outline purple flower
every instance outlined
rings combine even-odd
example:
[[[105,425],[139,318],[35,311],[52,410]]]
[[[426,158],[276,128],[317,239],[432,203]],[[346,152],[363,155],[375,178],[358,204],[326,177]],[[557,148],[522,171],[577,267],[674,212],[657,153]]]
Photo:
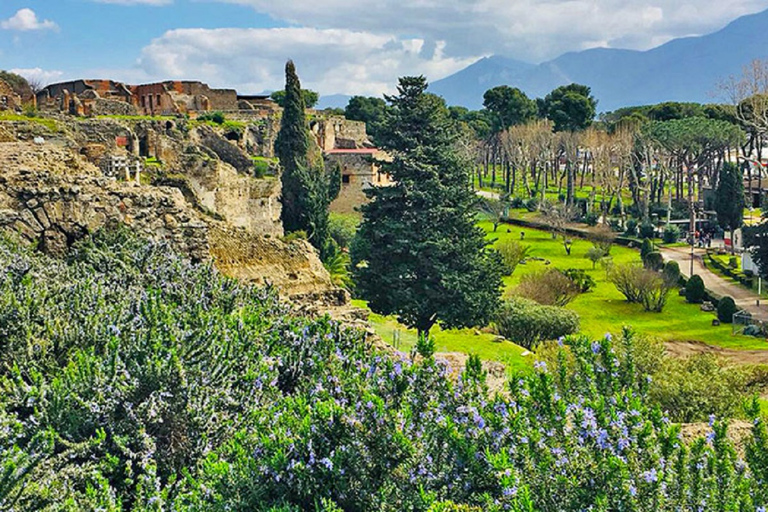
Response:
[[[534,368],[537,370],[542,371],[546,371],[547,366],[545,362],[541,361],[536,361],[534,364]]]
[[[594,354],[598,354],[600,351],[600,344],[597,342],[593,342],[591,345],[591,349],[593,353]]]
[[[642,475],[646,482],[649,483],[657,482],[658,480],[658,476],[657,472],[655,468],[652,468],[652,469],[643,473]]]

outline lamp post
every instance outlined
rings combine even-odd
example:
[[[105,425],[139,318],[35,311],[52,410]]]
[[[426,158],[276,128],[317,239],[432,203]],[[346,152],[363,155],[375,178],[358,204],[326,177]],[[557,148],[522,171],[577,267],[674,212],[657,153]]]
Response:
[[[694,276],[694,250],[696,227],[696,222],[695,207],[693,204],[691,207],[691,224],[690,237],[691,241],[690,264],[690,277]]]

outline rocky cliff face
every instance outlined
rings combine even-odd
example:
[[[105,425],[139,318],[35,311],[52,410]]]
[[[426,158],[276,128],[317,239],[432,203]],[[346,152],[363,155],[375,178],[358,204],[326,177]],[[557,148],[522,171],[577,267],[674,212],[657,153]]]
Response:
[[[261,284],[272,284],[289,296],[323,297],[333,302],[346,300],[345,296],[340,299],[314,249],[305,242],[284,243],[280,238],[279,178],[256,179],[218,158],[215,152],[187,137],[157,135],[166,148],[181,148],[172,159],[175,173],[147,171],[140,184],[107,176],[87,158],[114,150],[109,143],[119,137],[132,137],[138,132],[110,120],[103,131],[90,122],[53,131],[34,126],[0,124],[8,142],[0,142],[0,231],[9,232],[47,252],[61,255],[76,241],[102,227],[114,223],[122,223],[149,237],[167,240],[179,251],[198,261],[211,260],[224,274]],[[162,176],[175,176],[183,186],[163,186]],[[23,141],[40,136],[47,137],[44,143]],[[235,145],[223,138],[223,143]]]

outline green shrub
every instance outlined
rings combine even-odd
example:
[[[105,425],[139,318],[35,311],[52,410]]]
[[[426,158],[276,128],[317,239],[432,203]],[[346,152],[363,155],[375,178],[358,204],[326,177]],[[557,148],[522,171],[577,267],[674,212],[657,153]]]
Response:
[[[739,266],[738,258],[735,256],[730,256],[728,266],[732,269],[737,269]]]
[[[653,225],[649,222],[643,222],[638,229],[638,234],[640,238],[649,239],[654,238],[655,234],[655,230]]]
[[[530,253],[531,247],[512,239],[508,239],[496,245],[496,250],[500,253],[505,269],[506,275],[512,275],[518,265],[526,259]]]
[[[733,315],[738,311],[738,309],[733,298],[729,296],[726,296],[718,301],[717,308],[717,315],[720,322],[725,323],[732,323],[733,319]]]
[[[641,245],[640,251],[641,259],[644,261],[647,255],[655,250],[653,243],[649,238],[644,238]]]
[[[590,212],[586,214],[584,218],[584,222],[589,226],[596,226],[598,222],[599,218],[599,214],[595,212]]]
[[[634,219],[629,219],[626,223],[626,228],[624,232],[625,236],[634,237],[637,235],[638,224],[636,220]]]
[[[699,304],[705,300],[707,294],[703,279],[698,275],[693,275],[686,284],[685,289],[685,293],[686,301],[690,303]]]
[[[225,123],[226,119],[224,113],[219,111],[213,112],[207,112],[201,115],[197,115],[197,120],[205,122],[212,122],[216,124],[221,125]]]
[[[550,306],[543,306],[531,300],[520,298],[513,298],[503,304],[496,316],[495,324],[498,334],[526,348],[532,349],[541,341],[554,339],[577,332],[579,327],[579,316],[574,312],[560,307]]]
[[[663,257],[661,253],[657,251],[653,251],[648,253],[643,260],[643,264],[646,269],[657,271],[661,271],[664,265]]]
[[[538,198],[534,197],[529,199],[525,202],[525,207],[528,211],[533,212],[537,211],[539,207],[540,202]]]
[[[561,272],[565,275],[565,276],[572,280],[579,288],[582,293],[586,293],[592,290],[596,285],[594,279],[582,269],[568,269]]]
[[[308,240],[308,234],[302,230],[297,230],[299,231],[294,231],[287,234],[283,237],[283,241],[287,243],[298,240]]]
[[[677,286],[680,281],[681,274],[679,266],[677,262],[672,259],[664,264],[663,272],[662,273],[663,277],[670,287]]]
[[[678,241],[680,237],[680,231],[678,227],[670,224],[665,227],[663,233],[663,241],[669,244],[674,243]]]
[[[618,291],[624,295],[628,302],[642,304],[646,311],[661,312],[665,306],[668,294],[672,287],[667,282],[658,272],[634,264],[614,265],[608,272],[608,278],[616,287]]]
[[[709,415],[726,418],[732,418],[738,413],[746,385],[743,371],[730,365],[711,354],[701,354],[684,359],[666,358],[661,368],[653,376],[653,384],[649,391],[649,399],[667,413],[672,421],[689,423],[706,420]]]
[[[357,232],[360,220],[357,216],[353,215],[331,212],[329,216],[329,233],[332,239],[337,243],[340,248],[349,248],[352,241]]]

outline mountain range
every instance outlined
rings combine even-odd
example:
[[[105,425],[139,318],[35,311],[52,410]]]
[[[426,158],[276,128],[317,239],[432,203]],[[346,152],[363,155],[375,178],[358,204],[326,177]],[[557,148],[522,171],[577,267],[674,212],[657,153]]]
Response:
[[[558,86],[574,83],[589,85],[598,103],[598,111],[604,112],[627,106],[673,101],[709,103],[726,101],[718,89],[719,82],[729,76],[741,74],[743,66],[755,59],[768,59],[768,10],[738,18],[719,31],[707,35],[674,39],[660,46],[644,51],[604,48],[597,48],[564,54],[554,59],[537,65],[501,56],[486,57],[452,75],[431,84],[430,91],[444,97],[449,105],[459,105],[472,109],[482,108],[483,95],[486,90],[499,85],[507,85],[520,88],[530,97],[542,97]],[[338,95],[321,98],[320,105],[344,107],[349,97]]]

